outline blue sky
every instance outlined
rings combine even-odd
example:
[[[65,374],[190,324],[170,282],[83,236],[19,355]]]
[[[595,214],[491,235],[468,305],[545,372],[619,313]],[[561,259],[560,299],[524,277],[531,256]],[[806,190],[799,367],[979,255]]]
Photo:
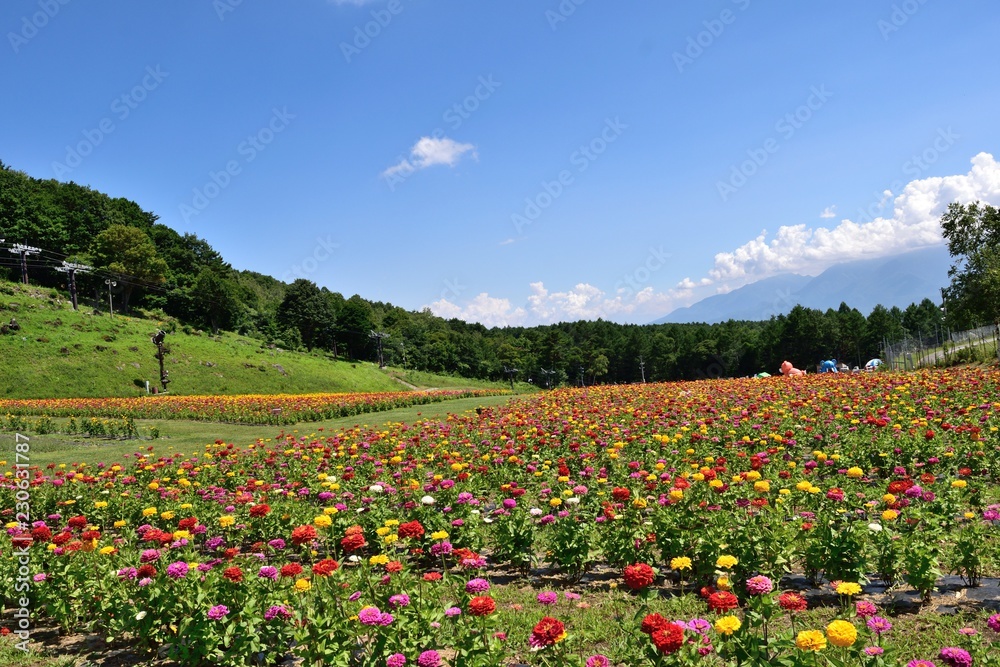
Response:
[[[926,0],[765,3],[761,0],[679,2],[386,0],[333,2],[326,0],[84,3],[80,0],[16,0],[0,8],[0,80],[8,94],[0,130],[0,160],[35,177],[67,179],[137,201],[170,227],[206,238],[231,264],[288,280],[304,276],[335,291],[497,325],[593,318],[646,322],[700,298],[782,271],[816,274],[834,262],[890,254],[939,242],[936,220],[947,201],[979,199],[1000,203],[1000,166],[992,159],[1000,138],[994,43],[1000,18],[995,2]]]

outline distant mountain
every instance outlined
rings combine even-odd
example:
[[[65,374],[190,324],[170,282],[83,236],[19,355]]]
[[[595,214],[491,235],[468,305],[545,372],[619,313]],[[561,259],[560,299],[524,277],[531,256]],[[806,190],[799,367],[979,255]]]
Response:
[[[815,277],[792,274],[783,274],[755,282],[728,293],[710,296],[688,307],[676,309],[654,323],[687,323],[696,322],[715,323],[731,320],[767,320],[773,315],[786,314],[796,305],[823,310],[837,308],[843,301],[867,316],[876,305],[905,307],[929,297],[936,302],[940,300],[940,289],[948,284],[947,272],[951,262],[947,249],[942,245],[898,255],[868,260],[860,260],[834,265]]]

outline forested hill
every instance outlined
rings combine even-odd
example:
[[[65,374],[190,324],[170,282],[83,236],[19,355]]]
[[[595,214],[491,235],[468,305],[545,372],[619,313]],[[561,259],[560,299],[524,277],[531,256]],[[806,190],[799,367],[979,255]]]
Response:
[[[800,307],[766,322],[727,322],[711,326],[694,324],[623,325],[597,320],[523,328],[493,328],[439,317],[328,290],[304,279],[288,284],[260,273],[234,270],[207,241],[160,224],[157,216],[125,198],[114,198],[78,184],[36,179],[0,163],[0,239],[5,239],[0,274],[9,279],[20,280],[19,256],[5,251],[14,243],[40,249],[26,257],[32,284],[67,290],[67,275],[54,270],[66,261],[94,267],[91,272],[75,276],[82,303],[90,309],[107,309],[107,279],[115,280],[115,308],[126,308],[133,314],[162,312],[198,328],[230,330],[287,348],[325,349],[346,360],[373,360],[378,357],[371,331],[384,331],[383,352],[386,364],[485,379],[503,379],[510,375],[539,384],[618,382],[746,375],[765,370],[774,373],[784,358],[804,368],[832,356],[855,366],[878,354],[883,339],[896,340],[907,334],[933,336],[941,317],[937,306],[928,300],[905,309],[876,307],[867,316],[846,305],[824,312]]]

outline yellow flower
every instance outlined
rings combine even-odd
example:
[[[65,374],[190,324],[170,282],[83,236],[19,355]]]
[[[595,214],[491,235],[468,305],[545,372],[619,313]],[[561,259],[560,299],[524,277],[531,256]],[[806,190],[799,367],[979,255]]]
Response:
[[[398,534],[393,533],[383,536],[383,542],[387,545],[391,545],[399,540]]]
[[[172,511],[167,511],[160,514],[160,518],[164,520],[171,520],[175,517],[175,513]]]
[[[116,528],[121,528],[127,525],[127,522],[123,520],[118,520],[114,522],[113,526]]]
[[[859,584],[852,582],[841,582],[836,588],[836,593],[840,595],[850,596],[859,594],[863,590]]]
[[[235,518],[230,515],[224,515],[219,518],[219,523],[222,528],[232,527],[235,523]]]
[[[104,501],[95,501],[94,505],[96,510],[97,509],[103,509],[108,507],[108,502]]]
[[[951,483],[951,487],[954,488],[966,488],[968,483],[964,480],[956,480]]]
[[[389,528],[382,526],[384,527],[380,527],[376,530],[376,534],[381,537],[383,537],[387,535],[391,532]]]
[[[965,512],[963,516],[967,519],[971,519],[975,518],[976,515],[972,512]]]
[[[325,514],[315,516],[313,521],[314,525],[321,528],[326,528],[332,526],[332,521],[330,517]]]
[[[684,496],[683,491],[679,489],[673,489],[669,492],[669,496],[671,500],[677,501],[681,500]]]
[[[749,481],[756,481],[761,478],[761,474],[755,470],[751,470],[746,473],[746,479]]]
[[[893,521],[897,519],[899,515],[897,511],[890,509],[882,512],[881,516],[884,521]]]
[[[190,539],[190,532],[186,530],[178,530],[173,533],[173,538],[176,540],[186,539]]]
[[[115,547],[109,546],[105,546],[100,549],[99,552],[100,555],[109,555],[115,553],[116,550]]]
[[[728,636],[731,635],[741,627],[741,621],[735,616],[730,615],[719,618],[714,625],[714,630],[720,634]]]
[[[305,592],[311,590],[311,584],[309,580],[304,578],[298,579],[295,583],[295,589],[300,592]]]
[[[638,497],[633,500],[632,507],[639,509],[644,509],[647,507],[647,503],[646,498]]]
[[[560,506],[563,502],[561,498],[555,497],[554,497],[549,500],[549,505],[552,507],[556,507]]]
[[[825,648],[827,644],[826,638],[822,632],[818,630],[803,630],[798,633],[795,640],[796,646],[803,651],[819,651]]]
[[[369,563],[373,565],[384,565],[389,562],[389,558],[384,554],[381,554],[373,556],[369,559]]]
[[[676,557],[670,560],[670,568],[677,571],[690,570],[692,567],[692,562],[690,558],[686,557]]]
[[[888,494],[883,495],[882,499],[884,503],[890,504],[895,503],[897,499],[895,495],[887,493]]]
[[[845,648],[853,645],[857,638],[857,631],[854,625],[848,621],[840,620],[834,620],[827,626],[826,631],[829,642],[835,646]]]
[[[440,530],[441,531],[436,531],[431,534],[431,539],[436,540],[444,540],[448,539],[449,535],[446,531]]]
[[[144,517],[148,517],[157,514],[158,512],[157,508],[153,507],[148,507],[143,510],[142,513]]]
[[[796,489],[800,491],[808,491],[812,486],[811,482],[806,481],[802,481],[796,484]]]
[[[322,511],[327,515],[333,515],[338,513],[340,511],[335,507],[327,507]]]
[[[736,557],[729,555],[723,555],[719,556],[716,562],[716,567],[726,569],[732,568],[738,563],[738,559]]]
[[[147,485],[147,487],[151,490],[158,490],[159,486],[160,485],[156,482],[152,482]]]
[[[754,482],[754,490],[761,493],[766,493],[770,491],[770,486],[769,481],[765,480]]]
[[[850,478],[854,479],[858,479],[864,476],[864,472],[862,468],[854,466],[848,469],[846,474]]]

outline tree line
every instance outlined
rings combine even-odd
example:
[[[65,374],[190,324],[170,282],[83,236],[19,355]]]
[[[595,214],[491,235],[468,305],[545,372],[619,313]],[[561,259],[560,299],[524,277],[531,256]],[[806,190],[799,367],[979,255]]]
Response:
[[[109,275],[120,283],[116,307],[160,310],[188,325],[217,331],[229,330],[289,349],[302,349],[345,359],[370,361],[377,358],[373,330],[389,334],[381,343],[387,365],[476,378],[529,380],[539,385],[621,383],[775,373],[785,358],[804,369],[830,357],[858,367],[880,355],[883,343],[908,337],[940,338],[945,328],[976,321],[997,321],[1000,292],[1000,215],[993,207],[952,205],[941,221],[955,263],[944,309],[928,299],[905,308],[876,306],[867,316],[846,304],[824,311],[797,306],[764,322],[732,321],[719,324],[620,324],[599,320],[526,327],[491,328],[353,296],[346,297],[303,278],[288,284],[257,272],[235,270],[207,241],[192,234],[180,234],[128,199],[111,197],[81,185],[33,178],[0,162],[0,238],[45,249],[30,261],[32,283],[65,289],[66,275],[53,270],[63,259],[93,266],[94,272],[77,276],[79,291],[99,305]],[[19,278],[18,257],[0,258],[0,269],[10,280]]]

